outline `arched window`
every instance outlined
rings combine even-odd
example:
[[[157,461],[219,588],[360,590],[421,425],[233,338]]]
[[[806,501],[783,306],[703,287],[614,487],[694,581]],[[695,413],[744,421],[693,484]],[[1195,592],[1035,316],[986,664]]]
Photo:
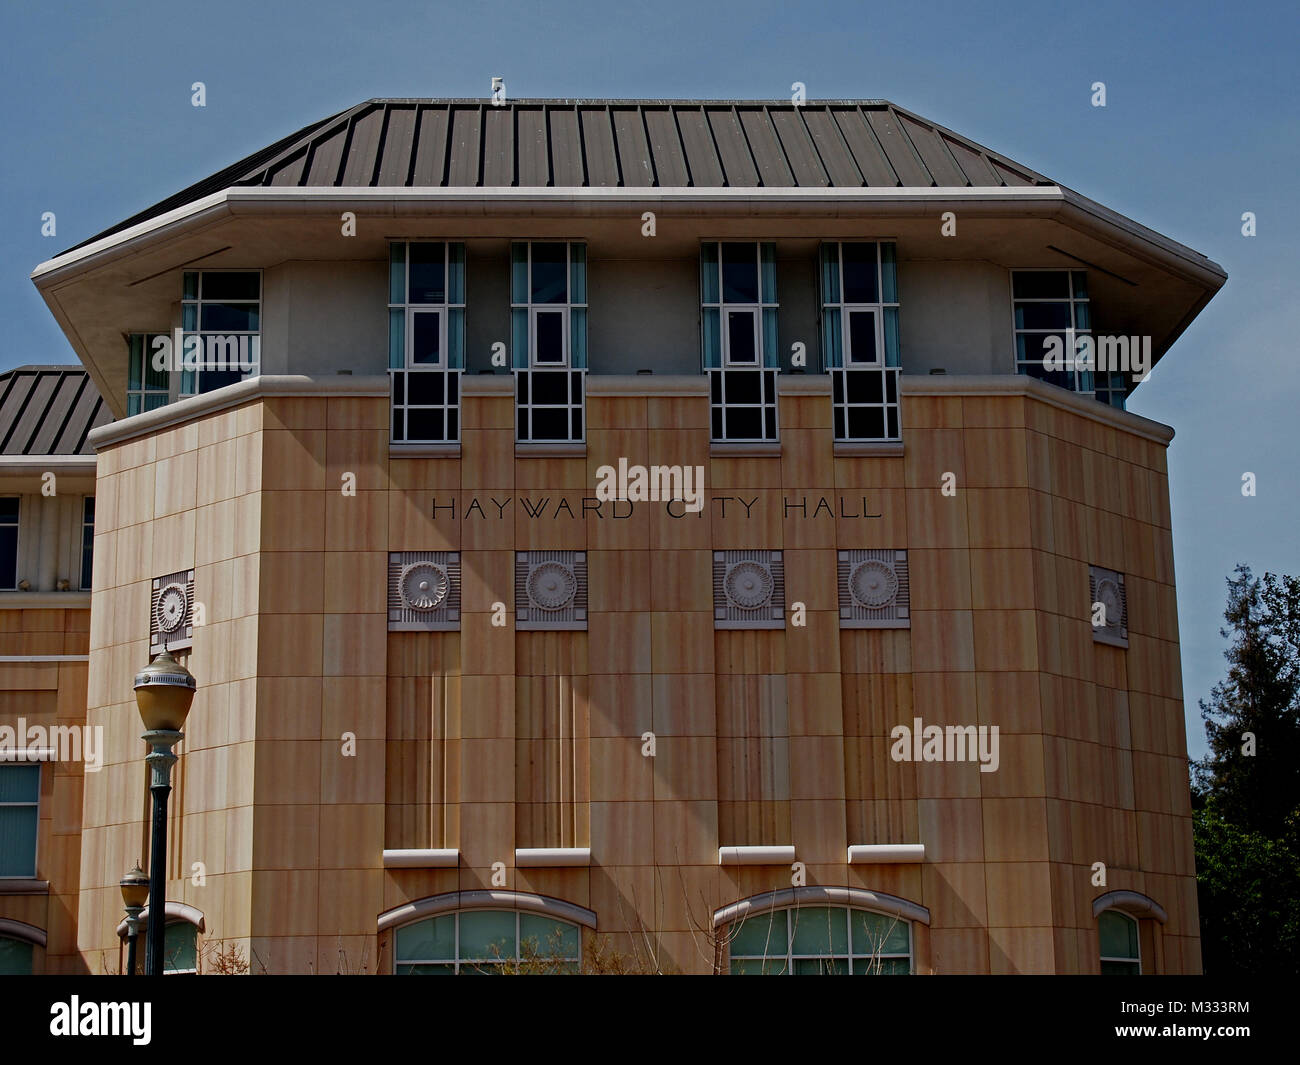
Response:
[[[1141,964],[1138,920],[1114,908],[1102,912],[1098,918],[1101,971],[1102,975],[1141,975]]]
[[[761,912],[733,924],[729,938],[732,974],[794,975],[907,974],[913,972],[911,922],[903,916],[847,907],[797,906]]]
[[[31,975],[33,967],[33,942],[0,936],[0,976],[11,975]]]
[[[473,909],[442,914],[396,928],[393,970],[399,975],[492,974],[510,967],[516,971],[546,973],[577,972],[580,955],[580,931],[578,925],[539,913],[496,909]]]

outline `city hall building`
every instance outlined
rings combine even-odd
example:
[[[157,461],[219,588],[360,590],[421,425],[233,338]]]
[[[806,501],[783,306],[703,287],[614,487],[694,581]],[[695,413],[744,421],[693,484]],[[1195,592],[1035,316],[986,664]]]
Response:
[[[148,781],[133,677],[166,648],[198,679],[175,770],[167,834],[166,939],[170,971],[425,974],[503,969],[758,973],[1187,973],[1201,970],[1165,452],[1174,430],[1125,410],[1129,396],[1226,279],[1216,263],[1009,159],[887,102],[487,101],[373,99],[313,124],[37,267],[32,278],[84,367],[24,367],[0,378],[0,969],[24,972],[120,972],[126,952],[121,877],[150,854]]]

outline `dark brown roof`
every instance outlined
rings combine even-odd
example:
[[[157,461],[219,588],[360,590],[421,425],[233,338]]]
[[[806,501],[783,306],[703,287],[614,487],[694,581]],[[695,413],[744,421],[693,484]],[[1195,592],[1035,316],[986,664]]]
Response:
[[[86,244],[233,186],[326,187],[778,187],[986,187],[1051,185],[1050,179],[886,101],[810,101],[797,106],[788,101],[516,100],[497,107],[485,100],[375,99],[312,124],[82,243]]]
[[[67,365],[25,366],[0,374],[0,456],[45,455],[95,455],[87,443],[87,435],[91,429],[113,421],[112,416],[84,368]]]

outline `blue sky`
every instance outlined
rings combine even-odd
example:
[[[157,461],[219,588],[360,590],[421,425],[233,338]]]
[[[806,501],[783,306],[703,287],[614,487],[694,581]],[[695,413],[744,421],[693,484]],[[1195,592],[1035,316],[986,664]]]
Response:
[[[511,97],[788,98],[793,81],[805,82],[809,98],[885,98],[950,127],[1204,253],[1225,267],[1230,280],[1133,398],[1131,409],[1177,428],[1169,460],[1189,745],[1194,756],[1205,749],[1196,702],[1223,672],[1220,627],[1226,577],[1239,559],[1263,570],[1297,573],[1297,339],[1300,335],[1297,176],[1300,172],[1300,91],[1295,73],[1300,17],[1288,3],[1223,3],[1038,5],[911,2],[905,5],[759,1],[655,4],[462,2],[273,3],[226,0],[215,7],[160,2],[24,4],[3,0],[0,18],[0,92],[7,101],[0,171],[0,306],[9,339],[0,367],[76,360],[28,278],[35,264],[302,126],[372,96],[487,96],[492,75],[503,75]],[[1107,107],[1094,109],[1088,101],[1093,81],[1106,82]],[[1257,213],[1258,236],[1240,235],[1244,211]],[[190,106],[190,85],[207,85],[207,107]],[[40,236],[44,211],[56,212],[57,236]],[[1256,473],[1258,496],[1241,496],[1241,476]]]

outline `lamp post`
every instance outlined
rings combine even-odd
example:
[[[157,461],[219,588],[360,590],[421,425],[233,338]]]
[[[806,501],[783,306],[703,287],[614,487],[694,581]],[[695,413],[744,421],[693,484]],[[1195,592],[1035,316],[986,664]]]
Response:
[[[137,862],[133,869],[124,876],[120,882],[120,887],[126,913],[127,939],[127,975],[135,975],[136,966],[139,919],[148,897],[149,887],[149,880]]]
[[[135,676],[134,688],[138,709],[146,730],[142,737],[152,748],[146,759],[152,771],[150,788],[153,799],[149,909],[145,971],[146,975],[162,975],[164,967],[166,848],[166,819],[171,770],[177,759],[172,749],[183,737],[182,730],[195,694],[196,682],[192,674],[165,649]]]

